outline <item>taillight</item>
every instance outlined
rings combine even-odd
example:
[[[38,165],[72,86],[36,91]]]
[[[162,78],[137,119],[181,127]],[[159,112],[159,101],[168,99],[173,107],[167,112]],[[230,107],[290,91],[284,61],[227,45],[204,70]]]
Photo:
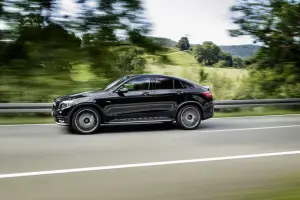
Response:
[[[211,92],[207,91],[203,92],[202,95],[203,95],[207,98],[211,99],[212,97],[212,96]]]

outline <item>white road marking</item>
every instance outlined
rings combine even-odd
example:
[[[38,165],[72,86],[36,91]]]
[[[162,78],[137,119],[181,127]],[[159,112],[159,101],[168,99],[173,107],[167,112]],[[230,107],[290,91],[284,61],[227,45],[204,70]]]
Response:
[[[300,127],[300,125],[290,125],[286,126],[282,126],[268,127],[261,127],[251,128],[247,128],[231,129],[227,129],[211,130],[203,131],[200,129],[194,131],[198,131],[202,133],[211,132],[225,132],[240,131],[257,130],[273,129],[286,128],[291,128]]]
[[[242,131],[259,130],[272,129],[289,128],[293,128],[300,127],[300,123],[299,125],[292,125],[282,126],[266,127],[254,127],[256,128],[250,127],[246,128],[230,129],[223,129],[207,130],[203,130],[200,128],[201,129],[191,130],[192,131],[196,131],[202,133],[220,132],[227,132]],[[180,129],[174,131],[178,132],[180,132],[183,130],[178,130]],[[116,126],[118,125],[113,125]]]
[[[209,162],[215,161],[234,160],[241,159],[258,158],[275,156],[294,155],[300,154],[300,149],[299,151],[277,152],[273,153],[253,154],[247,155],[227,156],[223,157],[203,158],[198,159],[178,160],[172,161],[152,162],[146,163],[126,164],[122,165],[102,166],[95,167],[79,168],[68,169],[58,170],[43,171],[31,172],[15,173],[7,174],[0,174],[0,179],[15,178],[21,177],[36,176],[47,175],[62,174],[80,172],[84,172],[99,171],[119,169],[134,168],[147,167],[160,166],[180,164],[194,163]]]

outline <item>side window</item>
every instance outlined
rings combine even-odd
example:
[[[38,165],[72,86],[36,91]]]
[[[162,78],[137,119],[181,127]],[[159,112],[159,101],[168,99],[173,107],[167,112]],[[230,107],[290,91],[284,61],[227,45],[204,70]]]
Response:
[[[142,78],[138,78],[130,81],[126,83],[121,87],[123,88],[127,88],[129,92],[130,91],[136,91],[149,90],[150,82],[150,78],[144,77],[140,77]]]
[[[174,82],[174,89],[183,89],[183,85],[182,85],[181,81],[175,79]]]
[[[182,81],[181,82],[182,84],[184,89],[193,88],[193,85],[189,83]]]
[[[155,78],[155,87],[156,85],[155,89],[157,90],[164,89],[173,89],[174,87],[173,83],[173,79],[162,77],[158,78]]]

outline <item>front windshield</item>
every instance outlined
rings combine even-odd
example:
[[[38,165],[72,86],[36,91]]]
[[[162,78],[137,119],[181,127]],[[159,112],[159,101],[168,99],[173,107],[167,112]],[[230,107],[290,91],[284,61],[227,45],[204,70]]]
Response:
[[[104,90],[105,91],[106,91],[112,88],[118,84],[124,81],[130,77],[128,76],[125,76],[121,77],[122,78],[116,80],[108,85]]]

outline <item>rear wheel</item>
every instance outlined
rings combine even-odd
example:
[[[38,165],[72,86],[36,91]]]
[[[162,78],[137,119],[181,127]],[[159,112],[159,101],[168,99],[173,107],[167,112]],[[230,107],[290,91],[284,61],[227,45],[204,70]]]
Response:
[[[101,117],[99,113],[95,108],[89,107],[82,107],[84,108],[79,108],[74,114],[72,120],[72,127],[76,133],[81,134],[91,134],[96,132],[99,128],[100,127]]]
[[[200,124],[202,119],[201,114],[201,112],[199,108],[195,106],[191,105],[187,105],[180,109],[180,110],[178,113],[176,121],[180,128],[187,130],[191,130],[196,129],[198,128]]]

